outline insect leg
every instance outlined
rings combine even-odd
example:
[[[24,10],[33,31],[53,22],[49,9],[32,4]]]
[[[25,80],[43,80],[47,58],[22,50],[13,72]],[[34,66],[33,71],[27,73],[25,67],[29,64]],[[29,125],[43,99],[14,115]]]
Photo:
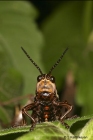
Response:
[[[72,105],[68,104],[66,100],[65,102],[55,102],[53,103],[59,107],[63,107],[64,105],[68,110],[64,113],[65,114],[61,116],[60,119],[61,123],[65,125],[67,129],[68,128],[70,127],[64,122],[63,121],[63,120],[66,116],[69,112],[70,114],[70,112],[72,109]]]
[[[65,115],[69,114],[72,109],[72,105],[68,104],[66,100],[65,102],[61,102],[60,101],[59,106],[65,106],[68,110],[64,113],[65,114],[61,116],[60,119],[61,120],[62,120],[67,116]]]
[[[32,110],[33,110],[33,108],[37,106],[36,103],[33,103],[29,104],[26,106],[22,108],[22,112],[23,120],[23,125],[27,124],[25,122],[25,115],[26,115],[31,119],[32,123],[32,125],[30,129],[31,131],[33,129],[36,123],[35,119],[30,115],[29,115],[27,111]]]
[[[66,119],[68,119],[69,121],[69,119],[80,118],[76,115],[70,117],[66,117]]]

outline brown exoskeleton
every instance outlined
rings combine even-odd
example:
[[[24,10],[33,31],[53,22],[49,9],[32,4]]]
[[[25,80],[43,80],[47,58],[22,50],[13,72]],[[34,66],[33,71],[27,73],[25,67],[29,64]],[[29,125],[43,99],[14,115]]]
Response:
[[[31,130],[35,127],[36,123],[51,121],[59,120],[61,123],[66,125],[67,128],[68,126],[65,122],[64,124],[64,120],[66,116],[72,109],[72,105],[68,104],[67,101],[63,102],[60,102],[59,99],[57,92],[56,86],[55,83],[55,79],[51,74],[52,70],[56,67],[61,60],[64,55],[68,49],[69,48],[67,48],[58,60],[53,66],[48,73],[49,74],[43,74],[41,70],[37,65],[30,57],[25,50],[21,47],[22,49],[29,59],[35,66],[39,71],[41,75],[40,74],[37,78],[36,95],[34,99],[34,102],[22,108],[23,124],[25,124],[25,115],[27,115],[31,120],[31,125],[32,123],[30,130]],[[62,107],[64,107],[68,110],[63,114],[62,113]],[[31,110],[33,114],[29,115],[28,112],[26,112]]]

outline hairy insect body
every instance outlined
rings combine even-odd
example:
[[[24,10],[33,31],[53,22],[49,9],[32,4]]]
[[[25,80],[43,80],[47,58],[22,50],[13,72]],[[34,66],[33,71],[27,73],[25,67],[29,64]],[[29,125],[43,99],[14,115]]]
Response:
[[[51,75],[51,71],[56,67],[61,60],[63,56],[67,50],[67,48],[58,60],[53,66],[50,70],[48,74],[43,74],[41,70],[37,65],[30,57],[24,49],[22,47],[22,49],[29,59],[35,66],[39,71],[42,74],[37,77],[37,78],[36,95],[33,103],[26,105],[28,106],[23,107],[22,112],[23,120],[23,124],[25,124],[25,115],[27,115],[31,120],[31,129],[29,130],[32,130],[36,124],[37,123],[51,121],[59,120],[61,123],[66,125],[66,128],[68,125],[64,123],[64,120],[67,114],[72,110],[72,106],[65,101],[66,102],[60,102],[59,99],[57,92],[56,86],[55,83],[55,78]],[[68,110],[63,114],[62,113],[62,107],[64,107]],[[30,116],[28,113],[31,109],[32,113]]]
[[[44,116],[45,121],[49,121],[49,119],[50,115],[49,117],[50,113],[49,114],[50,110],[49,106],[45,106],[44,109],[44,113],[43,118]]]
[[[36,111],[36,113],[38,117],[38,121],[39,123],[42,122],[49,121],[53,121],[51,119],[52,115],[50,111],[52,107],[51,108],[48,104],[47,106],[45,105],[39,105],[38,111],[38,115]]]
[[[45,122],[48,121],[54,121],[55,119],[55,117],[54,112],[55,114],[53,107],[54,106],[48,106],[48,105],[44,107],[43,112],[43,117]]]
[[[39,107],[37,108],[38,112],[37,114],[39,119],[38,122],[41,122],[52,121],[56,120],[56,106],[53,105],[53,101],[56,100],[58,100],[58,96],[55,83],[53,82],[54,78],[53,76],[50,76],[46,74],[42,75],[40,75],[37,80],[38,80],[37,84],[36,93],[35,102],[39,102]],[[36,110],[35,112],[37,112]]]
[[[55,121],[56,119],[56,107],[54,107],[54,105],[50,102],[40,102],[37,108],[36,107],[33,111],[32,118],[34,113],[34,116],[35,114],[34,119],[36,119],[37,123],[51,121]]]
[[[41,80],[37,82],[36,94],[35,98],[35,102],[39,102],[37,103],[39,104],[37,110],[38,110],[38,114],[36,110],[35,111],[37,114],[39,119],[38,122],[42,122],[51,121],[55,120],[55,117],[56,113],[55,115],[56,106],[53,105],[53,101],[56,100],[58,100],[58,97],[56,88],[55,83],[52,83],[49,78],[49,77],[46,78],[47,75],[40,75],[39,77],[40,79]]]

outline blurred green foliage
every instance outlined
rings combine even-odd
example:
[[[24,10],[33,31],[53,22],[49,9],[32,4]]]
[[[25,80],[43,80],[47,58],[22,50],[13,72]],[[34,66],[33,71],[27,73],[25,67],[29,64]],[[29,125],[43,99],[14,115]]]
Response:
[[[36,79],[38,72],[25,56],[21,49],[21,45],[22,46],[28,51],[33,59],[35,55],[35,59],[39,65],[40,63],[41,65],[40,58],[41,56],[40,51],[42,47],[43,42],[43,38],[41,32],[39,31],[35,22],[36,16],[37,18],[38,13],[34,7],[29,3],[25,1],[1,1],[0,4],[0,102],[8,101],[13,98],[20,96],[24,94],[32,93],[34,94],[35,93]],[[3,116],[5,113],[5,117],[8,112],[11,120],[13,116],[13,111],[14,103],[11,103],[13,104],[8,106],[10,106],[6,111],[6,107],[1,108],[0,117],[0,119],[4,122],[6,122],[6,118],[5,120]],[[7,117],[7,122],[9,122],[9,117]],[[2,113],[3,110],[3,114]]]
[[[40,29],[38,27],[35,21],[39,15],[39,13],[35,7],[30,3],[26,1],[0,1],[0,102],[7,101],[15,97],[22,95],[29,94],[27,93],[35,94],[36,80],[39,73],[38,71],[23,53],[20,47],[22,46],[28,53],[31,57],[40,67],[44,73],[49,71],[52,66],[63,52],[67,46],[70,50],[68,51],[59,65],[53,70],[53,74],[56,79],[56,84],[58,89],[62,89],[62,80],[70,69],[73,73],[74,77],[77,84],[76,103],[84,108],[82,110],[82,115],[92,114],[93,112],[92,105],[93,107],[93,100],[92,102],[93,96],[93,1],[67,1],[58,5],[52,12],[41,24]],[[6,123],[10,122],[13,116],[13,110],[14,104],[11,104],[7,110],[6,107],[0,106],[0,120]]]
[[[69,47],[69,51],[66,54],[61,62],[62,62],[53,72],[56,78],[56,83],[58,88],[62,87],[62,78],[66,75],[67,71],[71,70],[73,72],[75,79],[77,83],[77,89],[76,100],[77,104],[83,106],[82,115],[86,114],[90,114],[93,113],[92,107],[93,103],[92,104],[93,94],[93,65],[92,61],[93,49],[93,2],[91,1],[77,1],[73,2],[69,1],[70,2],[65,2],[64,4],[60,4],[60,5],[42,24],[42,31],[46,40],[46,45],[47,46],[42,49],[42,59],[44,66],[46,69],[48,71],[57,59],[61,54],[63,50],[67,47]]]

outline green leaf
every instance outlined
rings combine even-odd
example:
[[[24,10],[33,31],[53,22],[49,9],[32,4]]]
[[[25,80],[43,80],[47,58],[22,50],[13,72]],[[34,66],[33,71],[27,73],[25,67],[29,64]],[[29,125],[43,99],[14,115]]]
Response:
[[[82,130],[79,136],[80,138],[85,139],[84,138],[88,140],[92,140],[93,138],[93,118],[90,120],[89,120]],[[79,138],[77,139],[78,140],[79,140]]]
[[[36,16],[37,18],[38,13],[34,7],[34,6],[29,3],[30,2],[24,1],[4,1],[0,2],[0,31],[1,39],[4,40],[5,43],[4,48],[9,55],[14,66],[20,73],[22,73],[24,80],[24,85],[23,94],[32,93],[34,94],[36,82],[36,78],[39,72],[38,71],[28,59],[22,51],[20,47],[23,46],[25,49],[29,54],[36,62],[36,63],[40,65],[41,68],[42,64],[41,66],[41,59],[40,61],[41,54],[40,54],[43,43],[43,40],[42,35],[37,26],[35,22]]]
[[[62,125],[59,121],[55,121],[53,122],[46,122],[38,124],[36,126],[33,131],[29,132],[30,131],[30,127],[32,126],[28,125],[30,126],[21,126],[13,128],[5,129],[0,131],[0,136],[1,138],[10,137],[11,135],[16,138],[19,137],[19,138],[17,139],[19,140],[24,139],[22,140],[28,139],[30,138],[34,140],[35,139],[37,138],[41,140],[42,139],[54,139],[69,138],[69,140],[72,140],[74,136],[68,129],[66,129],[64,125]],[[81,123],[85,120],[87,120],[91,118],[93,118],[93,115],[88,115],[90,116],[85,116],[80,118],[70,119],[64,121],[71,127],[70,130],[73,126],[71,125],[76,124],[74,128],[77,130],[78,130],[77,123],[77,122],[81,122]],[[20,137],[18,136],[22,136]],[[27,133],[28,132],[30,133]],[[26,133],[28,134],[25,134]],[[24,134],[26,135],[23,135]]]
[[[70,119],[72,118],[70,118],[64,121],[71,127],[74,123],[81,121],[87,120],[93,118],[93,114],[85,116],[74,118]]]
[[[36,62],[40,64],[40,56],[41,54],[39,53],[43,43],[42,35],[37,26],[35,22],[36,16],[37,18],[38,13],[34,7],[34,6],[29,3],[30,2],[23,1],[1,1],[0,4],[0,101],[1,105],[2,105],[4,101],[8,101],[13,98],[20,96],[23,94],[32,93],[34,94],[36,82],[36,78],[38,73],[38,70],[29,61],[26,57],[24,53],[22,52],[21,47],[22,46],[29,52],[31,56]],[[11,120],[13,119],[14,103],[11,104],[11,105],[3,107],[3,112],[2,114],[2,109],[0,109],[1,113],[0,118],[2,123],[6,124],[4,123],[11,121],[7,117],[9,115]],[[3,116],[4,114],[8,114],[4,117]],[[29,67],[32,66],[32,69]],[[6,117],[6,121],[5,120]]]
[[[58,122],[54,122],[56,123],[54,124],[50,122],[43,122],[45,123],[37,124],[35,128],[32,132],[30,132],[24,135],[17,139],[19,140],[24,139],[24,140],[27,139],[32,138],[30,139],[35,140],[37,138],[41,140],[42,139],[46,139],[44,140],[49,139],[53,140],[51,139],[56,139],[58,140],[64,138],[66,135],[67,137],[74,136],[67,130],[69,129],[65,129],[64,126],[60,128],[60,125],[63,125]],[[24,126],[26,127],[20,127],[9,129],[4,130],[0,131],[0,136],[7,135],[5,134],[20,133],[29,131],[30,127],[28,126]]]
[[[9,115],[5,109],[4,107],[0,106],[0,124],[4,122],[4,124],[8,124],[10,121],[11,120]]]
[[[18,71],[18,70],[14,68],[12,61],[8,53],[4,48],[6,45],[5,41],[3,40],[1,36],[0,37],[0,106],[1,104],[0,111],[0,120],[3,125],[4,123],[4,125],[9,123],[12,118],[12,114],[13,116],[12,112],[13,110],[14,104],[13,102],[11,107],[12,111],[10,111],[10,108],[2,107],[3,102],[9,101],[11,99],[22,94],[22,88],[21,88],[23,84],[23,81],[22,76]]]

